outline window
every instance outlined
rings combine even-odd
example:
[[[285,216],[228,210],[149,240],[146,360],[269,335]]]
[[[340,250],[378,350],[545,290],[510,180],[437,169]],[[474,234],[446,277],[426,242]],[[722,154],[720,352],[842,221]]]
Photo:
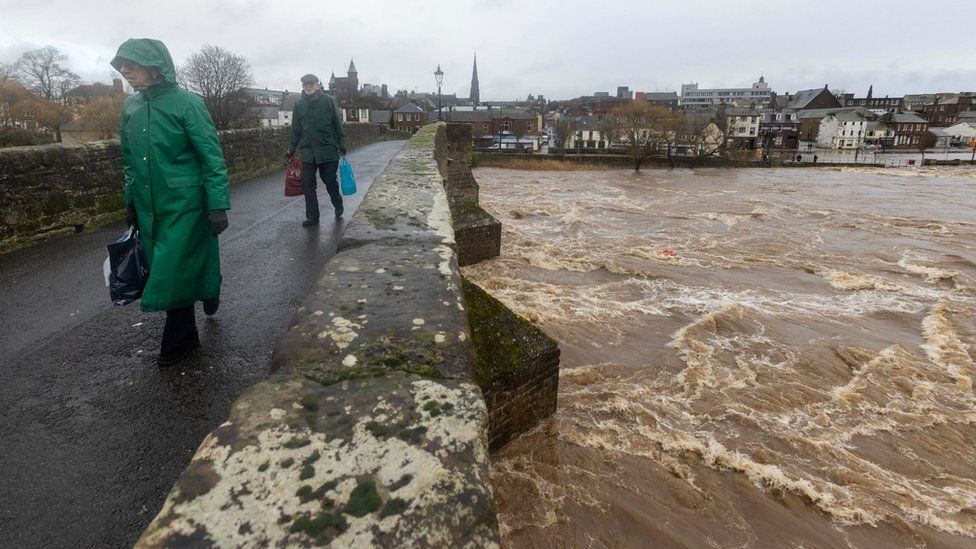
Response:
[[[483,130],[486,132],[490,131],[489,130],[489,125],[490,124],[487,123],[483,124]]]
[[[501,124],[501,130],[504,131],[509,131],[510,129],[510,122],[508,121],[502,121]]]
[[[403,121],[403,114],[397,114],[397,121]]]

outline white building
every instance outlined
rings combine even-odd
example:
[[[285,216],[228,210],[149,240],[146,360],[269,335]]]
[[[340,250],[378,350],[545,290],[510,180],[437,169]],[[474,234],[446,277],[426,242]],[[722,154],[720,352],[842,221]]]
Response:
[[[752,149],[756,148],[758,138],[763,115],[757,110],[749,108],[737,107],[725,108],[726,122],[726,135],[727,143],[735,148],[744,149]]]
[[[951,136],[950,143],[954,145],[971,146],[976,140],[976,118],[966,118],[949,127],[944,128],[945,132]]]
[[[772,92],[762,75],[758,82],[752,84],[750,88],[706,89],[700,89],[697,83],[682,85],[679,106],[683,108],[707,108],[722,104],[730,104],[736,106],[746,107],[754,105],[761,108],[769,105]]]
[[[341,107],[343,122],[346,123],[350,123],[369,122],[369,112],[371,110],[367,107],[363,108],[357,107],[349,107],[351,108]]]
[[[855,149],[863,146],[868,133],[868,125],[870,121],[865,114],[857,112],[841,112],[827,115],[820,121],[817,143],[817,147],[836,149]],[[866,112],[870,116],[874,116]]]
[[[595,150],[605,150],[609,148],[610,144],[606,138],[604,130],[605,128],[605,122],[593,116],[583,116],[571,121],[572,130],[567,137],[564,146],[565,149]]]

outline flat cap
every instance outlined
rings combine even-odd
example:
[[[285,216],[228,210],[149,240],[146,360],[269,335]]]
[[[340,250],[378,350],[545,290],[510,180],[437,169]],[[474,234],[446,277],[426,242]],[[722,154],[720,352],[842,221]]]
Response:
[[[307,74],[301,77],[301,84],[313,84],[319,82],[318,77],[313,74]]]

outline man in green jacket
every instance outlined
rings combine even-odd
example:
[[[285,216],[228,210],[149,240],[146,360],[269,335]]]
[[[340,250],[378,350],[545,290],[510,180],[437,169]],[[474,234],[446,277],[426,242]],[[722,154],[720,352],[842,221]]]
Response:
[[[303,171],[302,181],[306,205],[306,218],[302,226],[316,225],[319,221],[319,207],[316,189],[317,185],[316,176],[317,170],[326,187],[338,219],[343,213],[343,204],[337,177],[339,158],[346,153],[341,111],[332,96],[323,92],[318,78],[312,74],[306,74],[301,80],[303,90],[301,98],[297,100],[293,109],[291,139],[289,151],[286,156],[290,159],[294,154],[296,149],[300,149]]]
[[[111,63],[127,80],[137,92],[126,99],[123,108],[120,135],[125,181],[126,221],[139,229],[149,265],[149,275],[141,300],[142,311],[167,311],[158,362],[162,367],[179,361],[199,345],[194,312],[195,301],[202,301],[205,314],[213,315],[219,305],[221,278],[217,235],[227,227],[226,211],[230,208],[227,170],[214,124],[201,98],[177,86],[175,66],[165,45],[157,39],[130,39],[123,43]]]

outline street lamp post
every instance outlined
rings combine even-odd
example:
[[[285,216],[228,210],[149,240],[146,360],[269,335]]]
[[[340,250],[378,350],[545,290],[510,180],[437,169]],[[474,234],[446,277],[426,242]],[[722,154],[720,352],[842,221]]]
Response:
[[[438,121],[442,121],[441,86],[442,88],[443,76],[444,74],[439,65],[434,73],[438,89]]]

